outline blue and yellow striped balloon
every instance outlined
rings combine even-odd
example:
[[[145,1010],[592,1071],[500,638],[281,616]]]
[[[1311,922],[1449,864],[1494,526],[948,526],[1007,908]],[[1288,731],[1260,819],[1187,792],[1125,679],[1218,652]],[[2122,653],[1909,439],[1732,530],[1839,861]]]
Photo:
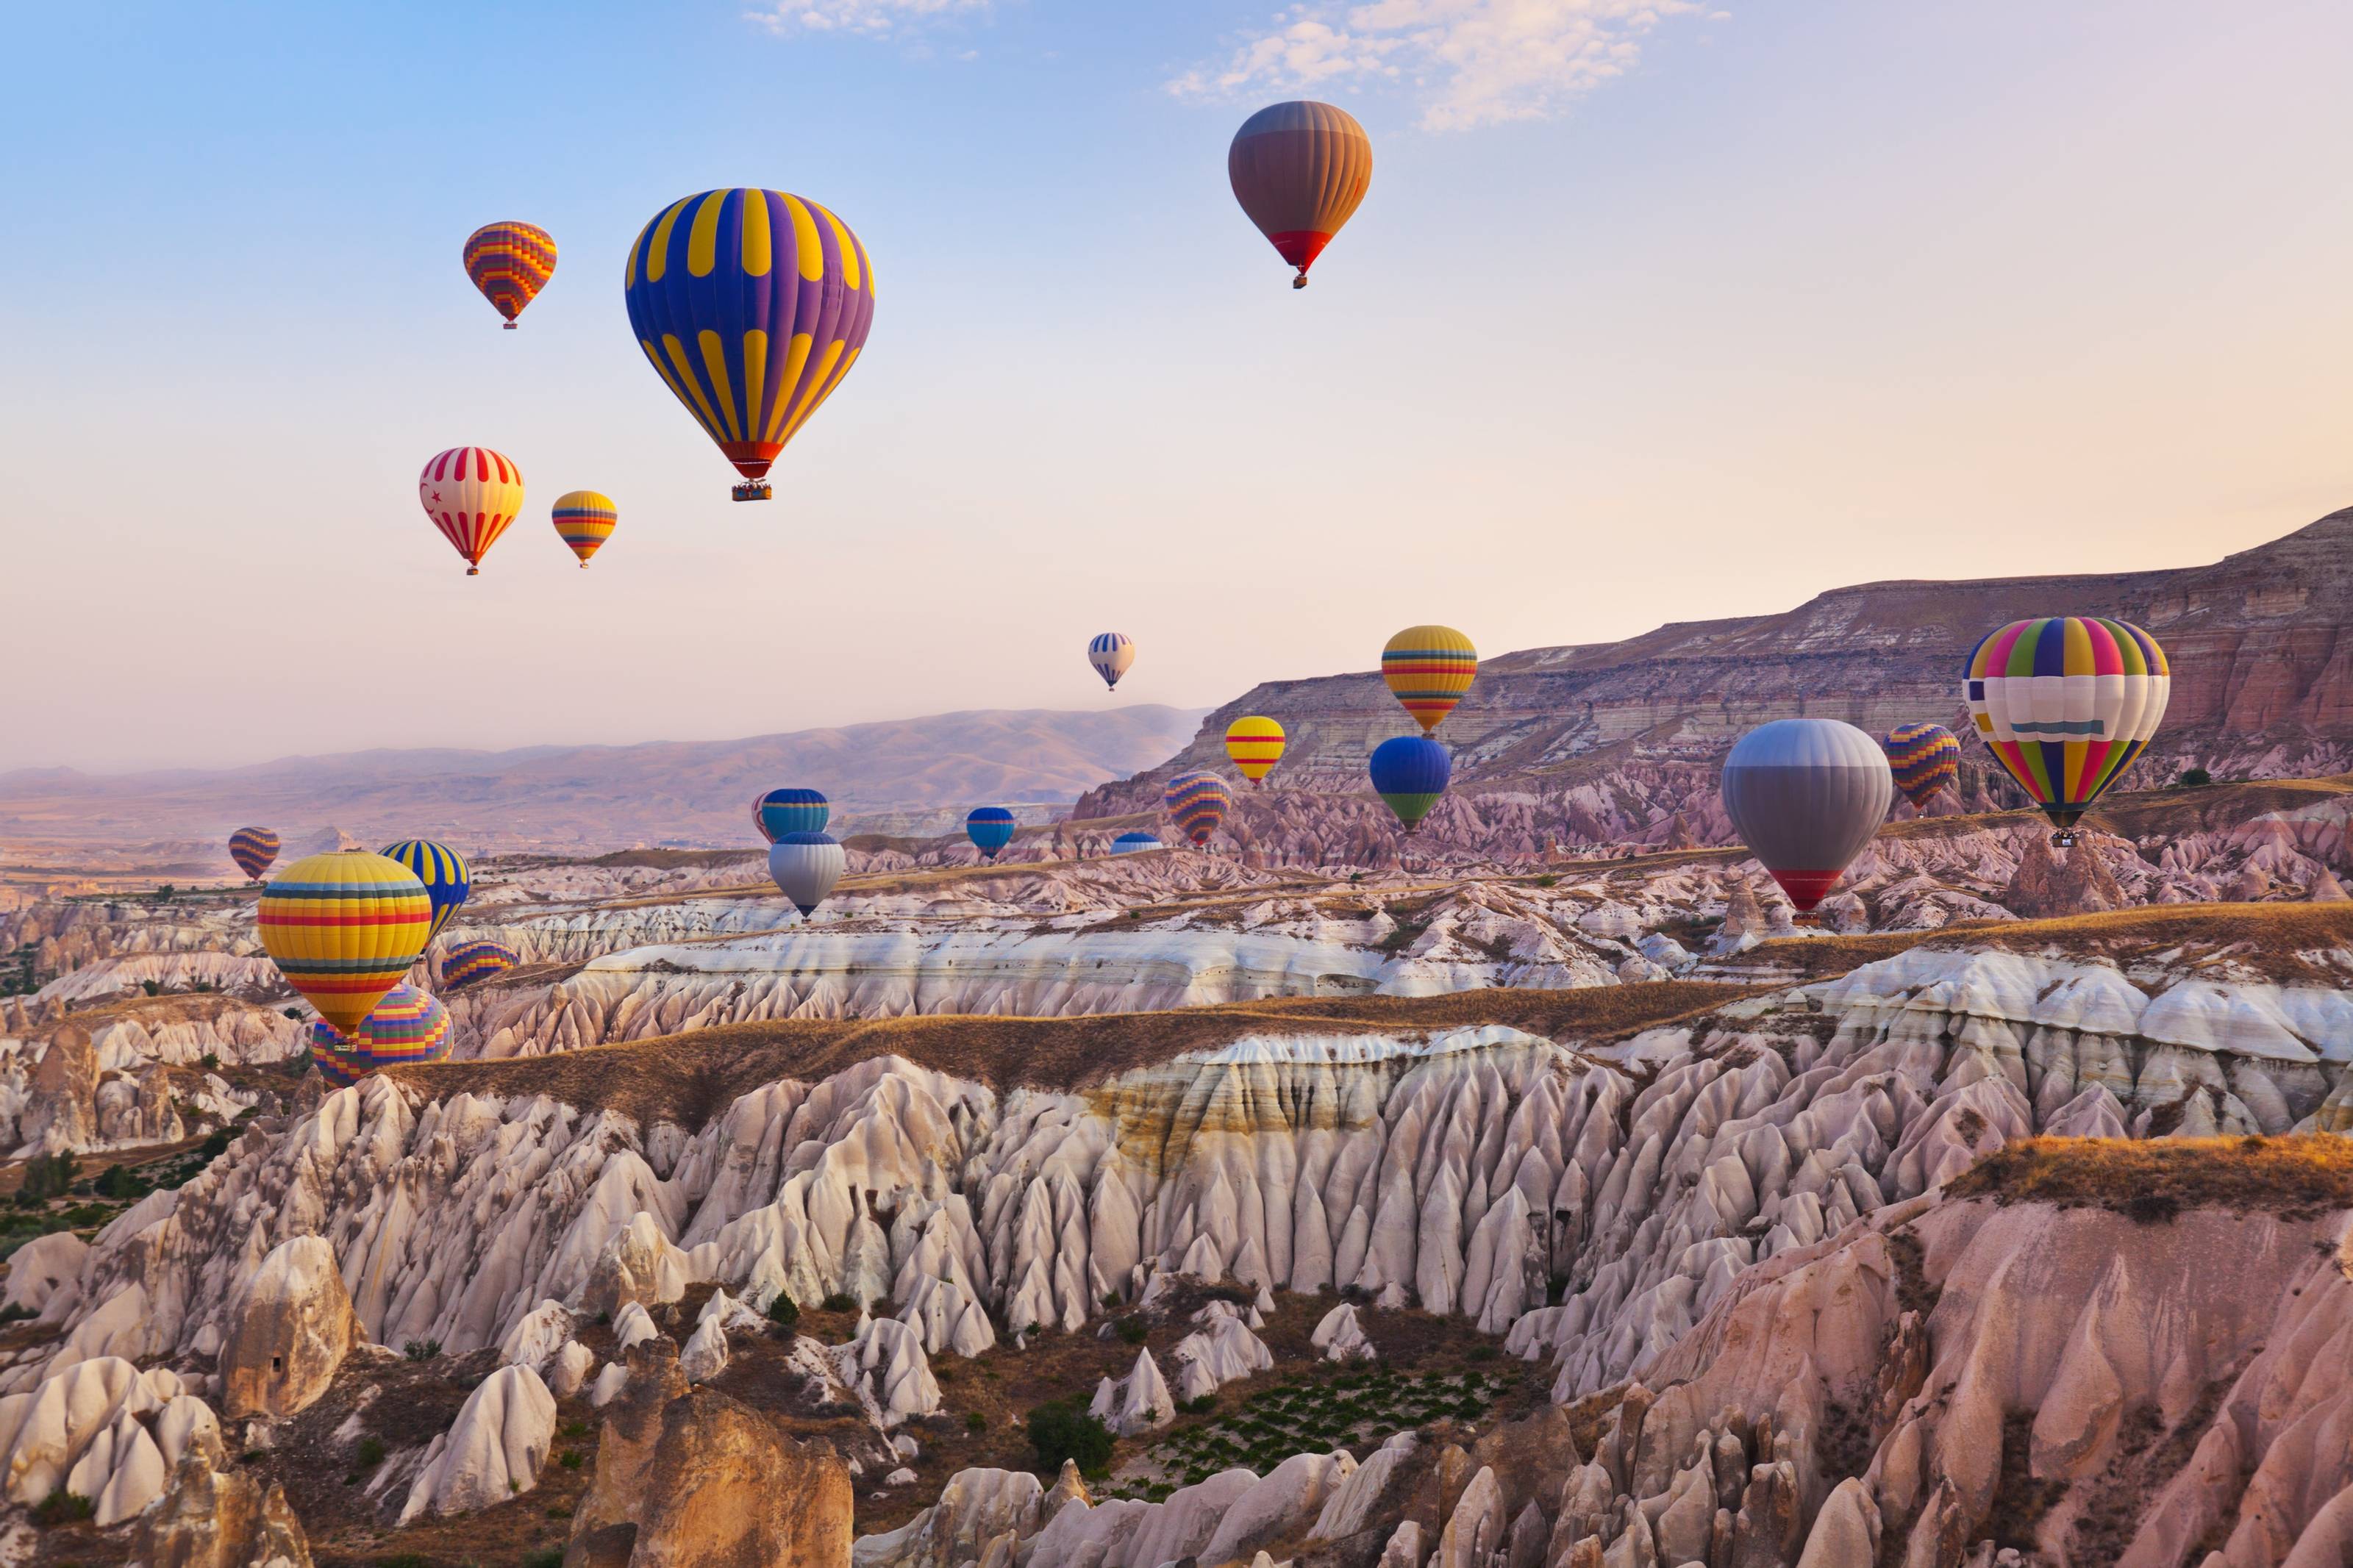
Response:
[[[514,948],[492,939],[477,939],[451,945],[443,954],[440,968],[442,989],[456,991],[516,967],[522,960]]]
[[[431,901],[432,920],[427,940],[439,934],[470,891],[470,869],[464,857],[445,846],[426,840],[407,840],[386,847],[381,854],[408,868],[424,886]]]
[[[755,800],[752,816],[762,836],[772,845],[788,836],[797,833],[818,834],[825,832],[829,820],[829,801],[826,795],[814,788],[788,786],[770,790]]]
[[[428,942],[433,910],[427,891],[406,868],[383,856],[357,850],[325,852],[299,860],[269,884],[259,900],[256,919],[259,939],[285,978],[334,1027],[348,1034],[412,967]]]
[[[583,570],[617,528],[618,511],[610,498],[599,492],[583,489],[566,492],[556,499],[552,510],[552,521],[563,542],[575,554]]]
[[[382,1067],[435,1062],[446,1058],[453,1046],[449,1016],[438,999],[404,982],[393,987],[355,1029],[347,1034],[321,1019],[312,1023],[311,1058],[328,1082],[337,1087],[349,1086]]]
[[[871,327],[876,299],[872,267],[859,239],[840,219],[818,203],[776,191],[736,187],[705,192],[674,202],[651,219],[631,247],[625,270],[625,300],[633,333],[657,374],[747,480],[759,481],[786,445],[854,366]]]

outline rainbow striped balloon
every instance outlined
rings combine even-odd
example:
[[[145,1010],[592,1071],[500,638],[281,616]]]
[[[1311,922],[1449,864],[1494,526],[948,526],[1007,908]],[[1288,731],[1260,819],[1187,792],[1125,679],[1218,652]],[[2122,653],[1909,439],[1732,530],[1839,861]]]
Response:
[[[578,559],[583,570],[610,536],[617,524],[617,511],[612,500],[599,492],[583,489],[565,493],[554,501],[552,516],[555,531]]]
[[[1196,770],[1178,773],[1168,782],[1164,791],[1164,804],[1178,826],[1197,847],[1205,847],[1217,830],[1229,806],[1230,798],[1223,781],[1212,773]]]
[[[1269,717],[1252,715],[1236,720],[1226,731],[1225,744],[1229,759],[1240,772],[1256,786],[1283,754],[1286,740],[1282,725]]]
[[[233,834],[227,843],[231,858],[250,880],[259,881],[280,850],[280,838],[274,831],[260,827],[245,827]]]
[[[1925,721],[1898,725],[1883,737],[1882,744],[1897,784],[1916,811],[1925,811],[1930,799],[1946,785],[1957,785],[1961,748],[1957,739],[1944,726]]]
[[[2142,752],[2160,723],[2169,698],[2170,671],[2163,650],[2144,629],[2116,619],[2068,616],[2017,621],[1990,633],[1974,649],[1967,665],[1964,690],[1979,738],[2057,828],[2063,842],[2072,842],[2072,827]]]
[[[469,575],[478,574],[480,560],[519,514],[524,500],[523,481],[518,468],[501,454],[483,447],[445,449],[427,462],[420,476],[419,500],[438,531],[469,563]]]
[[[452,1047],[449,1016],[440,1001],[405,982],[394,987],[354,1030],[347,1034],[321,1020],[312,1023],[311,1057],[328,1083],[346,1087],[383,1067],[436,1062],[446,1058]]]
[[[440,844],[423,840],[407,840],[385,847],[380,853],[406,867],[424,885],[431,900],[432,921],[428,939],[438,935],[470,892],[470,865],[460,854]]]
[[[516,967],[522,962],[516,949],[492,939],[478,939],[450,945],[443,954],[440,966],[441,984],[445,990],[456,991]]]
[[[405,975],[426,946],[432,921],[432,901],[426,889],[406,868],[380,855],[361,851],[332,851],[301,858],[269,885],[258,904],[257,921],[260,941],[287,980],[337,1030],[348,1035]]]
[[[516,319],[551,278],[558,258],[554,241],[545,230],[526,223],[506,221],[489,224],[468,237],[461,256],[469,278],[504,319],[505,330],[515,330]]]
[[[1448,626],[1427,625],[1406,628],[1389,638],[1382,656],[1382,677],[1397,699],[1427,734],[1451,711],[1472,685],[1478,667],[1474,645],[1461,633]]]

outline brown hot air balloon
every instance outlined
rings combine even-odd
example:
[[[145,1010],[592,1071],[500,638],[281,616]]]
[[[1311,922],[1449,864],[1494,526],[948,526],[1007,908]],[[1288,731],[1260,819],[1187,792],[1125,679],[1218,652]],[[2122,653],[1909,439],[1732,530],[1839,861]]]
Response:
[[[1368,187],[1373,164],[1369,138],[1355,118],[1332,104],[1296,100],[1270,106],[1252,115],[1238,132],[1229,152],[1229,181],[1238,202],[1288,263],[1297,269],[1293,288],[1305,288],[1310,266],[1359,205]]]

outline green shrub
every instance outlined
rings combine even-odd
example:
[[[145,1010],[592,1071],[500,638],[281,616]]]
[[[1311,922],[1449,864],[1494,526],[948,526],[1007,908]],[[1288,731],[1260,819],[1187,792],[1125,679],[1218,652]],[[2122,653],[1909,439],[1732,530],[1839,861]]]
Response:
[[[1559,879],[1557,875],[1546,873],[1534,879],[1534,885],[1539,888],[1550,888],[1557,885]]]
[[[849,1312],[858,1310],[860,1304],[854,1297],[845,1292],[836,1292],[826,1296],[821,1304],[822,1310],[830,1312]]]
[[[561,1547],[552,1546],[526,1552],[522,1559],[522,1568],[561,1568],[565,1551]]]
[[[800,1318],[800,1310],[790,1295],[780,1291],[767,1308],[766,1315],[770,1321],[789,1331],[797,1326]]]
[[[1181,1403],[1178,1408],[1186,1414],[1194,1415],[1204,1414],[1218,1407],[1218,1395],[1213,1390],[1196,1399]]]
[[[152,997],[161,994],[162,987],[159,982],[152,980],[141,983],[145,995]]]
[[[356,1457],[359,1464],[371,1470],[380,1464],[385,1457],[386,1447],[379,1437],[369,1436],[363,1438],[357,1447]]]
[[[95,1194],[111,1199],[122,1200],[136,1195],[139,1184],[130,1171],[122,1165],[117,1164],[108,1166],[91,1184]]]
[[[200,1058],[201,1065],[208,1071],[216,1071],[219,1066],[218,1054],[207,1051]]]
[[[403,1347],[404,1354],[411,1361],[423,1362],[437,1358],[441,1352],[441,1344],[437,1339],[407,1341]]]
[[[45,1529],[59,1524],[87,1521],[93,1516],[95,1504],[91,1499],[61,1488],[52,1491],[32,1512],[33,1521]]]
[[[227,1152],[233,1141],[230,1131],[225,1128],[217,1129],[207,1136],[198,1150],[198,1153],[207,1162]]]
[[[1074,1460],[1082,1475],[1100,1475],[1107,1469],[1113,1449],[1113,1436],[1101,1420],[1070,1400],[1042,1405],[1030,1411],[1026,1419],[1028,1436],[1041,1468],[1049,1473],[1057,1470],[1065,1459]]]
[[[558,1455],[558,1462],[561,1467],[568,1470],[576,1470],[582,1468],[585,1457],[579,1450],[566,1450]]]
[[[986,1429],[987,1424],[987,1417],[980,1411],[969,1411],[965,1417],[965,1424],[968,1431],[977,1433]]]
[[[2182,771],[2177,782],[2180,787],[2204,787],[2211,784],[2212,777],[2209,770],[2200,767],[2194,767]]]
[[[1115,1332],[1122,1341],[1131,1345],[1142,1345],[1148,1336],[1150,1324],[1141,1313],[1120,1318],[1115,1323]]]

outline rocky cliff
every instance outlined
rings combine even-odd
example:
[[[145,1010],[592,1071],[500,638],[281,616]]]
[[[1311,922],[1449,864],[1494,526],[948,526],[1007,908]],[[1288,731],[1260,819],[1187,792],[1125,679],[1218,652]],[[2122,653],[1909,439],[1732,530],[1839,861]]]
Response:
[[[2210,566],[2107,575],[1873,584],[1834,590],[1785,614],[1667,626],[1623,643],[1521,650],[1483,659],[1473,689],[1439,731],[1455,753],[1454,799],[1423,827],[1425,839],[1486,849],[1632,840],[1665,845],[1677,831],[1708,843],[1729,837],[1714,804],[1714,765],[1736,736],[1762,721],[1801,714],[1841,719],[1876,733],[1905,721],[1937,721],[1966,735],[1958,670],[1979,637],[2011,619],[2052,614],[2112,614],[2145,626],[2168,649],[2175,681],[2164,731],[2129,783],[2160,784],[2192,762],[2229,778],[2337,773],[2353,764],[2353,508]],[[1289,750],[1262,793],[1240,784],[1239,841],[1283,856],[1312,846],[1311,859],[1363,861],[1368,847],[1395,841],[1386,813],[1365,786],[1365,757],[1379,740],[1411,729],[1375,672],[1262,685],[1209,713],[1192,744],[1154,770],[1089,792],[1073,810],[1079,819],[1153,812],[1166,776],[1183,768],[1226,767],[1221,735],[1234,717],[1261,712],[1284,724]],[[1972,743],[1960,796],[1974,810],[2021,803]]]

